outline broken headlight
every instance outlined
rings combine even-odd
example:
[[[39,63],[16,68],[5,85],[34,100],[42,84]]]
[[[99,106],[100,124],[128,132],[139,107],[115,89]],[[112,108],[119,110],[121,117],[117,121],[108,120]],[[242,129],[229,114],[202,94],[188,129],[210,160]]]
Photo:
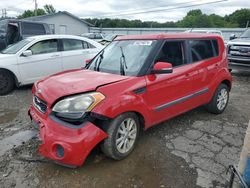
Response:
[[[90,93],[82,94],[68,97],[60,101],[55,104],[52,110],[55,114],[56,112],[56,116],[64,118],[73,119],[80,119],[85,113],[86,112],[91,111],[96,105],[102,101],[105,97],[104,95],[98,92],[92,92]]]

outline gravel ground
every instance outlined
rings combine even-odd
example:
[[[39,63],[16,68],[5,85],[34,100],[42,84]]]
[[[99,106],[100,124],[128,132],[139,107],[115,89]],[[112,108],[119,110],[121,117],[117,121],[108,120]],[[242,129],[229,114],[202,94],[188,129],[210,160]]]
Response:
[[[248,125],[250,114],[250,73],[233,73],[234,81],[229,104],[224,113],[220,115],[209,114],[201,107],[152,128],[145,132],[142,132],[137,146],[134,152],[127,158],[121,161],[114,161],[105,157],[98,148],[93,151],[83,166],[76,169],[71,169],[57,165],[40,157],[37,153],[38,142],[34,138],[37,133],[31,126],[27,111],[31,102],[31,86],[23,87],[9,95],[0,97],[0,187],[72,187],[100,187],[104,188],[117,187],[131,187],[135,188],[144,187],[159,187],[176,188],[183,187],[187,188],[202,187],[225,187],[229,177],[226,173],[228,165],[233,164],[238,164],[239,157],[246,129]]]

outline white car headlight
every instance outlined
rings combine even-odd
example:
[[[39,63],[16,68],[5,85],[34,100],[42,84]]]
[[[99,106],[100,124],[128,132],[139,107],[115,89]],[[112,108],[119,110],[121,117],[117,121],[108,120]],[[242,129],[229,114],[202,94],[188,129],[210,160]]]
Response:
[[[57,116],[67,118],[73,119],[77,119],[81,118],[84,114],[84,113],[92,110],[98,103],[102,101],[105,97],[104,95],[98,92],[91,92],[93,93],[89,93],[72,96],[64,99],[56,103],[53,108],[52,111],[56,113]]]

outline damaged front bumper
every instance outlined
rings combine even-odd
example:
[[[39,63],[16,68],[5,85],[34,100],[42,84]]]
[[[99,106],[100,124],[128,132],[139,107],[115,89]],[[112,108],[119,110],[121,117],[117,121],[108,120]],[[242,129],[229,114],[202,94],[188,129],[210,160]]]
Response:
[[[67,166],[74,167],[81,166],[84,162],[88,155],[95,146],[104,139],[108,136],[105,132],[90,122],[85,122],[81,125],[77,126],[71,126],[68,124],[62,125],[61,122],[50,116],[43,118],[39,116],[39,112],[32,106],[30,107],[29,114],[33,122],[38,125],[39,129],[39,136],[42,142],[42,143],[39,147],[39,153],[43,156],[47,158],[51,159],[57,163]]]

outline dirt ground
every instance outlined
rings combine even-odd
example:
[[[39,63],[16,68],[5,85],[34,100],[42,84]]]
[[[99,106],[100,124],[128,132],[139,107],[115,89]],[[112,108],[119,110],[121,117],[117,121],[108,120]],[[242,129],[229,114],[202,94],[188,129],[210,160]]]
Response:
[[[0,187],[54,187],[100,187],[105,188],[116,187],[149,188],[160,187],[170,188],[221,187],[225,187],[229,177],[226,173],[228,165],[233,164],[238,164],[239,157],[246,129],[248,125],[250,114],[250,73],[233,73],[234,81],[229,104],[224,113],[220,115],[214,115],[207,112],[201,107],[152,128],[145,132],[141,133],[137,146],[132,154],[127,158],[121,161],[114,161],[104,156],[98,148],[93,151],[83,166],[76,169],[71,169],[57,165],[47,160],[42,159],[37,153],[37,142],[34,138],[37,133],[31,126],[30,120],[27,115],[27,111],[31,101],[31,86],[23,87],[18,89],[10,95],[0,97]]]

